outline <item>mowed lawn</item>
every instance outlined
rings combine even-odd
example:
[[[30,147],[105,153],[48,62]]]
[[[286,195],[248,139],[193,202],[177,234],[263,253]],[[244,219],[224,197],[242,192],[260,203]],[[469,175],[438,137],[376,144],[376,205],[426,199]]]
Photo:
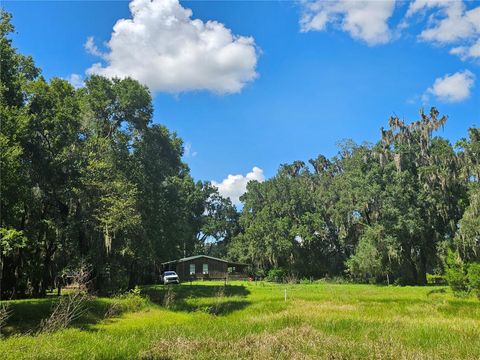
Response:
[[[141,310],[122,313],[116,317],[104,318],[105,312],[112,303],[112,299],[98,298],[89,303],[90,312],[70,328],[49,334],[39,334],[35,330],[41,318],[46,316],[54,299],[11,301],[11,308],[14,312],[0,342],[0,359],[66,359],[70,358],[87,359],[299,359],[353,359],[357,358],[392,359],[480,359],[480,302],[474,298],[456,298],[444,287],[384,287],[365,285],[322,284],[282,285],[263,283],[234,282],[224,287],[222,282],[200,282],[175,286],[152,286],[143,288],[143,294],[150,299]],[[287,302],[283,299],[287,289]]]

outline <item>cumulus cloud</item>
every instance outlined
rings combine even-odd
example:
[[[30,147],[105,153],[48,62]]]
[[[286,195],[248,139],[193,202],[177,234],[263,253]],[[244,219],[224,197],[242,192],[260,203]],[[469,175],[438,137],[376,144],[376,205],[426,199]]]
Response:
[[[415,0],[409,7],[406,16],[408,18],[420,13],[425,14],[431,12],[425,29],[420,33],[419,39],[441,45],[450,44],[460,45],[451,49],[450,53],[458,55],[464,60],[471,58],[480,58],[480,6],[474,7],[468,10],[463,1],[421,0]]]
[[[78,88],[86,86],[81,75],[75,73],[71,73],[66,79],[73,87],[77,89]]]
[[[262,169],[255,166],[252,171],[246,174],[245,176],[240,174],[238,175],[229,175],[224,179],[220,182],[212,181],[212,185],[216,186],[222,196],[230,198],[233,204],[238,205],[241,203],[239,198],[246,192],[247,183],[250,181],[255,180],[262,183],[265,179]]]
[[[313,2],[306,2],[302,3],[302,13],[300,21],[301,31],[305,32],[310,31],[324,31],[329,23],[330,23],[348,33],[354,38],[364,41],[370,46],[387,43],[392,39],[392,33],[388,24],[388,19],[392,16],[395,6],[395,0],[373,1],[351,1],[347,0],[331,1],[318,0]]]
[[[453,103],[465,100],[470,96],[471,89],[473,88],[475,80],[475,75],[468,70],[457,72],[453,74],[448,74],[443,77],[437,78],[432,86],[428,89],[424,95],[424,100],[427,100],[429,95],[433,95],[440,101]]]
[[[110,77],[132,77],[147,85],[153,91],[176,93],[197,90],[205,90],[222,94],[240,92],[245,84],[257,78],[256,67],[258,54],[253,37],[235,35],[223,24],[213,20],[204,22],[199,19],[192,19],[192,10],[182,7],[178,0],[132,0],[129,5],[132,18],[118,20],[114,26],[110,40],[106,43],[107,51],[103,52],[98,49],[92,38],[88,38],[85,47],[90,53],[101,58],[104,62],[94,64],[87,70],[87,74],[98,74]]]

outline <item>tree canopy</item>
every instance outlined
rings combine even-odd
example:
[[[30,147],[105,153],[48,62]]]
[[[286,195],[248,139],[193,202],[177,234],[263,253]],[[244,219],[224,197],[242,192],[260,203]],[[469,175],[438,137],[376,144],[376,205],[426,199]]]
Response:
[[[350,140],[340,143],[339,153],[330,160],[322,155],[309,161],[310,167],[303,160],[281,165],[276,176],[262,183],[250,182],[242,199],[245,205],[239,219],[241,230],[233,240],[229,251],[232,256],[254,264],[261,273],[277,266],[302,276],[348,276],[358,281],[410,284],[426,284],[426,273],[443,273],[447,249],[458,249],[466,259],[479,260],[479,224],[478,197],[479,128],[469,129],[469,139],[462,139],[455,148],[446,139],[433,135],[448,119],[432,107],[429,113],[420,112],[418,121],[408,124],[397,117],[390,117],[388,129],[381,129],[381,137],[376,144],[357,144]]]
[[[190,175],[188,167],[182,160],[183,141],[162,125],[152,123],[152,99],[148,89],[133,79],[110,79],[92,75],[81,89],[75,89],[66,81],[60,78],[44,79],[31,58],[18,53],[9,37],[14,30],[8,13],[2,11],[0,26],[1,63],[0,112],[2,121],[0,134],[1,156],[0,292],[3,297],[42,296],[53,285],[56,277],[73,272],[81,264],[87,264],[91,270],[94,290],[107,293],[119,291],[140,283],[152,281],[159,271],[161,262],[203,250],[204,233],[228,241],[234,228],[226,223],[236,220],[236,211],[232,204],[218,194],[218,190],[207,183],[195,182]]]
[[[427,113],[421,110],[417,121],[409,123],[395,116],[390,118],[386,129],[381,128],[378,142],[358,144],[349,139],[339,143],[339,153],[329,159],[321,154],[310,160],[280,165],[277,175],[262,183],[250,181],[242,198],[243,208],[240,212],[209,183],[194,180],[182,159],[184,142],[162,124],[152,122],[153,107],[150,90],[131,78],[108,78],[92,75],[79,90],[60,78],[45,79],[31,57],[20,54],[13,45],[10,35],[14,30],[10,15],[2,10],[0,25],[0,194],[0,297],[44,296],[59,276],[67,275],[82,265],[91,270],[93,291],[112,293],[157,279],[161,262],[180,257],[203,253],[249,263],[253,272],[262,275],[273,269],[303,276],[347,276],[356,281],[384,283],[425,284],[427,273],[443,273],[447,265],[480,261],[480,128],[472,128],[455,146],[435,133],[448,121],[434,107]]]

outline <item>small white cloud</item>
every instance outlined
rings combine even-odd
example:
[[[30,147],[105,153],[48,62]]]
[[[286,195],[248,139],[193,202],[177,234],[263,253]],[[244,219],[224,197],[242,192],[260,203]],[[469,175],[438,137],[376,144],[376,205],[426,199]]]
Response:
[[[392,33],[388,24],[388,19],[392,16],[395,6],[395,0],[373,1],[350,1],[346,0],[334,1],[317,0],[313,2],[306,2],[302,3],[302,15],[300,21],[301,31],[305,32],[310,31],[322,31],[326,29],[328,23],[331,23],[347,32],[354,38],[362,40],[372,46],[389,42],[392,38]]]
[[[218,188],[219,192],[222,196],[230,198],[233,204],[237,205],[241,204],[239,197],[246,192],[247,183],[254,180],[262,183],[265,179],[262,169],[255,166],[252,171],[246,174],[245,176],[240,174],[238,175],[228,175],[225,179],[220,182],[212,181],[212,185]]]
[[[423,12],[427,9],[430,8],[448,6],[448,1],[444,0],[416,0],[411,2],[407,11],[406,16],[406,17],[410,17],[414,15],[419,12]]]
[[[109,51],[103,53],[96,47],[92,37],[88,38],[85,47],[88,52],[102,58],[105,63],[95,63],[87,70],[87,74],[97,74],[109,77],[131,77],[146,85],[153,91],[176,93],[197,90],[205,90],[220,94],[240,92],[245,84],[257,78],[256,67],[258,54],[253,37],[235,35],[223,24],[213,20],[204,22],[199,19],[192,19],[192,10],[182,7],[178,0],[132,0],[129,5],[132,18],[118,20],[114,26],[110,40],[105,44]]]
[[[84,45],[85,50],[89,53],[95,56],[103,58],[106,58],[106,54],[100,51],[94,42],[94,38],[95,37],[91,36],[87,38],[87,40]]]
[[[474,7],[468,10],[463,1],[425,0],[417,0],[410,4],[406,16],[407,18],[419,13],[424,13],[431,12],[427,22],[426,28],[420,33],[419,37],[421,40],[430,42],[441,45],[448,44],[453,44],[458,45],[450,50],[450,53],[460,56],[462,60],[471,59],[480,57],[480,6]]]
[[[192,151],[192,147],[191,143],[186,142],[184,149],[184,156],[187,157],[193,157],[197,156],[198,153],[196,151]]]
[[[80,88],[85,86],[84,80],[83,80],[82,76],[78,74],[73,73],[66,78],[66,79],[75,89]]]
[[[456,47],[451,49],[450,53],[453,54],[458,55],[463,60],[480,58],[480,38],[477,42],[470,46],[462,46]]]
[[[427,101],[429,95],[434,95],[438,100],[451,103],[458,102],[468,99],[475,81],[475,75],[468,70],[457,72],[453,74],[448,74],[441,78],[437,78],[432,86],[426,92],[421,99],[425,102]]]

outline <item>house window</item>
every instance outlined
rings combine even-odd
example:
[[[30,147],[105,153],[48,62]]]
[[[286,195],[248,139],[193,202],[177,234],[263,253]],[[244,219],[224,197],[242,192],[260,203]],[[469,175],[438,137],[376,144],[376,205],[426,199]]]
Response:
[[[206,275],[209,273],[208,264],[203,264],[203,274]]]
[[[195,268],[195,264],[190,264],[190,275],[195,275],[196,270]]]

